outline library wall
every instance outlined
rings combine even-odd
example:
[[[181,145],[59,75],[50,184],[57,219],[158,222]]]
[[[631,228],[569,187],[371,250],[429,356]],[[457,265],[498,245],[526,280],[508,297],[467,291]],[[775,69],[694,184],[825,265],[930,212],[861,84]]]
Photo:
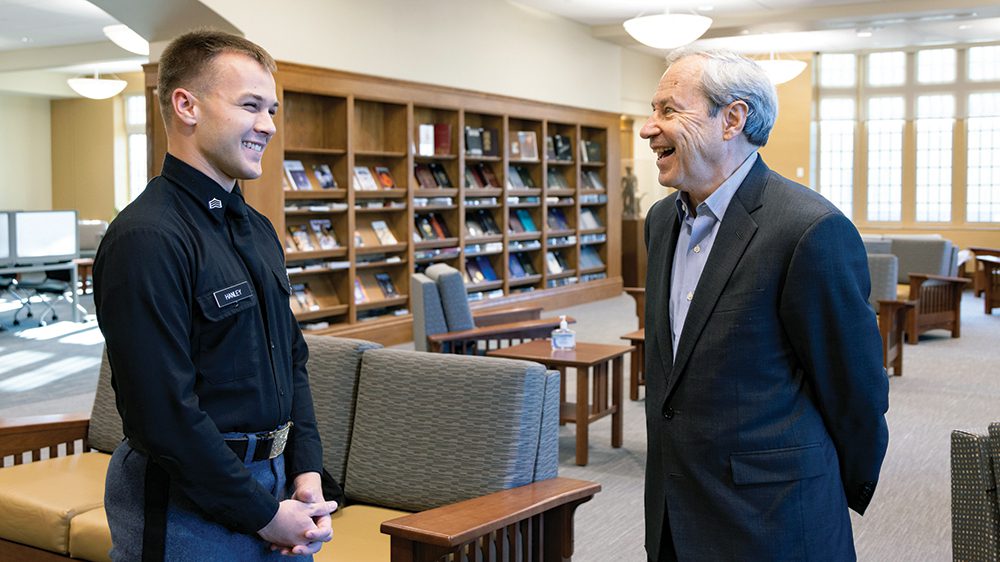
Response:
[[[110,220],[114,210],[115,160],[114,148],[115,98],[106,100],[72,99],[51,101],[52,137],[52,207],[58,209],[77,209],[80,218]]]
[[[783,53],[782,58],[805,60],[808,64],[807,68],[793,80],[777,86],[779,106],[778,117],[767,144],[760,152],[764,160],[771,169],[785,177],[805,185],[810,185],[811,117],[813,98],[812,75],[812,54],[795,55]]]
[[[0,120],[4,125],[4,138],[3,147],[0,151],[0,209],[46,210],[52,207],[51,142],[49,100],[40,97],[0,94]]]
[[[636,94],[622,92],[625,70],[649,65],[636,64],[645,54],[622,55],[627,49],[593,37],[586,26],[552,15],[541,13],[501,0],[372,0],[364,3],[347,0],[300,0],[293,10],[277,10],[265,0],[204,0],[204,3],[237,25],[248,37],[266,47],[276,59],[360,73],[480,91],[573,106],[618,112],[622,111],[623,97],[632,99]],[[653,85],[660,75],[656,70],[649,79]]]

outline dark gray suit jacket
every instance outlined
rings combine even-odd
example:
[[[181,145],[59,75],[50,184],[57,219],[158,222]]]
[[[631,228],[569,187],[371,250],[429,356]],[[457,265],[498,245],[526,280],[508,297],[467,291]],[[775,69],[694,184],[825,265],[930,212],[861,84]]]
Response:
[[[645,220],[649,267],[646,286],[646,345],[648,453],[646,475],[646,547],[651,560],[659,559],[662,533],[668,533],[680,560],[849,560],[855,557],[848,507],[862,514],[871,499],[887,445],[888,380],[882,365],[881,342],[874,314],[867,304],[870,286],[865,250],[853,224],[819,194],[773,173],[759,157],[728,207],[690,307],[674,359],[669,324],[669,303],[672,262],[679,232],[674,193],[653,206]]]

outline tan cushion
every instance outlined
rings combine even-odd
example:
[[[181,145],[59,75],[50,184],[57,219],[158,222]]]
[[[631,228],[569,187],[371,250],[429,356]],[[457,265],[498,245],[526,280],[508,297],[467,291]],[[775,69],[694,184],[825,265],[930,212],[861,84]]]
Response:
[[[102,507],[105,485],[105,476],[111,456],[101,453],[84,453],[0,469],[0,536],[9,540],[64,554],[68,552],[70,520],[82,513]]]
[[[909,300],[909,296],[910,288],[909,284],[897,284],[896,288],[897,300]]]
[[[385,562],[390,560],[390,536],[380,532],[381,522],[410,514],[407,512],[366,505],[351,505],[335,513],[332,517],[333,538],[331,542],[324,545],[320,551],[314,558],[316,562]]]
[[[95,562],[110,562],[109,552],[112,546],[111,536],[107,520],[105,509],[101,507],[76,516],[70,521],[69,552],[72,557]]]

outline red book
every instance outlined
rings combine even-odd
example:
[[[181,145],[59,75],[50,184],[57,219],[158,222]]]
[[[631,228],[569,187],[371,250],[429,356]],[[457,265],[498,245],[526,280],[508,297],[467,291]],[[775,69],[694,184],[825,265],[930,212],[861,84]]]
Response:
[[[448,238],[447,233],[441,221],[440,217],[435,213],[431,213],[430,218],[431,224],[440,240],[443,239]]]
[[[451,133],[450,124],[444,123],[436,123],[434,126],[434,142],[435,146],[434,153],[436,155],[447,155],[451,154]]]

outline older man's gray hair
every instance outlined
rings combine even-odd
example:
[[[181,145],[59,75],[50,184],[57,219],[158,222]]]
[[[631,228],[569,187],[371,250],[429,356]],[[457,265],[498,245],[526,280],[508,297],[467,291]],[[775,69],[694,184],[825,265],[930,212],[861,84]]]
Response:
[[[743,133],[750,143],[756,146],[764,146],[767,142],[769,135],[777,116],[778,106],[776,90],[764,70],[751,59],[727,50],[688,48],[673,50],[666,58],[667,67],[684,58],[695,56],[705,59],[701,81],[701,87],[710,104],[710,116],[715,117],[721,109],[734,101],[742,100],[749,106]]]

